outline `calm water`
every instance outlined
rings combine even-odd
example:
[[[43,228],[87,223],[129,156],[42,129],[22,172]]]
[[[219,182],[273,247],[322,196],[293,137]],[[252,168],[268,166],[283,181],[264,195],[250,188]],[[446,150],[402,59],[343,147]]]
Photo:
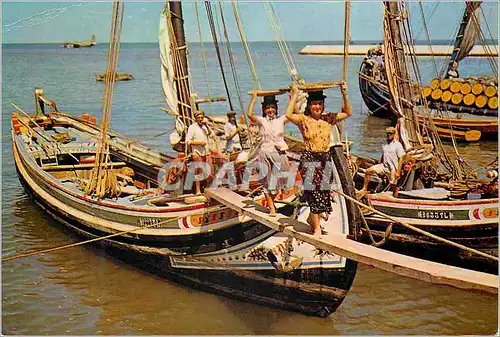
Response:
[[[495,334],[498,323],[497,296],[467,292],[449,287],[433,285],[387,273],[361,264],[349,294],[338,310],[328,318],[322,319],[241,302],[189,289],[134,268],[110,257],[97,248],[82,246],[53,253],[2,263],[2,334],[78,335],[109,334],[115,335],[204,334],[451,334]],[[16,175],[11,153],[9,122],[12,101],[28,112],[33,110],[33,92],[35,87],[43,87],[48,98],[56,100],[61,110],[80,115],[83,111],[99,115],[104,85],[94,80],[94,74],[105,71],[107,46],[103,45],[87,49],[63,49],[56,45],[3,45],[2,69],[2,256],[59,246],[81,240],[59,226],[33,203],[23,190]],[[113,100],[112,127],[130,136],[142,139],[172,128],[172,119],[158,108],[163,105],[159,73],[160,65],[156,44],[124,44],[121,49],[119,71],[134,73],[136,80],[116,83]],[[350,140],[355,142],[353,151],[374,157],[380,156],[383,132],[389,121],[369,117],[358,90],[357,71],[362,57],[351,57],[348,83],[349,93],[355,115],[346,122],[345,129]],[[279,52],[274,43],[257,43],[251,45],[262,88],[269,89],[289,85],[289,78]],[[206,47],[210,93],[207,89],[200,45],[193,45],[189,51],[193,86],[200,96],[226,96],[213,49]],[[296,53],[307,43],[296,43],[291,46],[299,73],[309,82],[341,79],[342,58],[301,56]],[[485,164],[495,158],[499,145],[493,141],[466,146],[460,146],[459,151],[475,165]],[[246,106],[252,82],[242,47],[234,45],[239,86]],[[461,66],[461,76],[490,73],[487,60],[467,59]],[[167,150],[169,142],[167,135],[143,141],[153,148]],[[328,95],[328,110],[336,111],[340,102],[339,90],[329,90]],[[432,78],[430,58],[420,61],[425,80]],[[222,114],[228,104],[213,104],[215,114]],[[230,84],[235,108],[239,107],[234,84]],[[286,97],[282,96],[279,108],[284,109]],[[228,65],[226,72],[228,79],[233,79]],[[291,126],[288,131],[297,133]]]

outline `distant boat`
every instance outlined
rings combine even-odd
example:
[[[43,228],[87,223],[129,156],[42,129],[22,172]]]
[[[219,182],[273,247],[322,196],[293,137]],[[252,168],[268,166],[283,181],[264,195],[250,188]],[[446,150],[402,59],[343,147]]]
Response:
[[[129,73],[121,73],[115,75],[115,81],[128,81],[134,79],[134,78],[133,74]],[[97,74],[95,75],[96,81],[105,81],[106,77],[107,76],[103,73],[104,74]]]
[[[78,42],[80,41],[66,41],[61,44],[62,48],[75,48],[92,47],[96,45],[97,44],[95,40],[95,34],[92,34],[91,39],[88,41]]]

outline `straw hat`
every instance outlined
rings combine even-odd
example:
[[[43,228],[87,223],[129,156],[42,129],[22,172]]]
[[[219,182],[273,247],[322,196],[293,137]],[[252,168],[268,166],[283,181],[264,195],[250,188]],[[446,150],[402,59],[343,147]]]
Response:
[[[194,116],[195,118],[201,115],[202,116],[204,116],[205,115],[203,110],[199,109],[201,110],[198,110],[194,112]]]
[[[396,128],[394,127],[389,127],[385,129],[385,133],[388,134],[395,134],[396,132]]]

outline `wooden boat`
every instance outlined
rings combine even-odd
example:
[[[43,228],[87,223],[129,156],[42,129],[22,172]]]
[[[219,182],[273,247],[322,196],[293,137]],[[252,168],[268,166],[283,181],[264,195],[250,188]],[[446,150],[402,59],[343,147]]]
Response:
[[[434,103],[430,103],[428,108],[420,107],[417,113],[419,122],[422,124],[424,120],[431,118],[439,133],[443,139],[451,139],[452,135],[459,141],[497,140],[498,135],[498,117],[494,115],[499,110],[483,109],[467,109],[467,107],[461,106],[453,107],[449,104],[442,103],[438,104]],[[374,80],[370,66],[363,62],[359,71],[359,85],[362,98],[372,115],[381,118],[395,118],[390,107],[391,102],[389,92],[386,85],[378,83]],[[481,112],[472,114],[470,111]]]
[[[64,48],[83,48],[92,47],[96,45],[95,36],[93,33],[89,41],[66,41],[62,43],[61,47]]]
[[[20,180],[26,190],[42,208],[64,225],[87,238],[97,239],[111,253],[124,260],[161,276],[205,290],[244,300],[323,317],[330,315],[341,304],[353,281],[357,266],[355,262],[333,254],[327,254],[306,243],[291,240],[275,231],[216,202],[188,194],[178,195],[176,188],[166,189],[162,182],[171,178],[170,169],[183,163],[186,153],[179,153],[178,157],[156,152],[112,130],[104,132],[106,113],[101,119],[101,126],[91,122],[85,116],[81,119],[62,112],[52,111],[46,116],[39,114],[29,115],[20,111],[22,115],[14,113],[11,120],[11,133],[15,163]],[[332,205],[336,211],[323,224],[327,230],[345,235],[357,235],[357,208],[351,203],[338,196]],[[88,191],[89,182],[97,168],[117,177],[117,189],[115,195],[108,192],[98,197]],[[161,18],[177,29],[175,44],[186,53],[183,37],[181,3],[168,2]],[[292,216],[307,217],[308,207],[294,207],[297,189],[293,187],[277,195],[278,212]],[[344,157],[340,155],[335,162],[338,183],[346,193],[354,193]],[[177,69],[171,75],[178,89],[189,87]],[[99,159],[103,134],[109,161],[101,163]],[[184,182],[184,176],[177,170],[171,182]],[[262,196],[256,195],[249,202],[265,205]],[[121,3],[115,2],[113,6],[117,17]],[[180,115],[189,121],[185,109],[179,109]],[[279,258],[273,262],[268,256],[269,251]],[[191,105],[177,101],[170,107]],[[251,192],[248,188],[237,192],[246,196]],[[168,40],[165,50],[171,50]],[[179,100],[186,96],[179,94]]]
[[[157,190],[157,177],[165,163],[174,160],[163,154],[154,152],[117,133],[111,132],[111,166],[122,172],[125,167],[134,171],[133,181],[122,188],[122,196],[99,199],[87,195],[77,184],[86,178],[94,165],[89,158],[95,157],[98,126],[66,114],[52,112],[50,118],[24,117],[13,116],[12,130],[13,152],[19,177],[24,187],[40,206],[62,223],[88,239],[130,231],[101,241],[107,248],[118,253],[120,258],[143,262],[148,270],[203,289],[261,303],[324,317],[335,311],[347,293],[355,275],[356,264],[339,256],[318,256],[316,250],[306,244],[293,248],[300,250],[303,259],[302,266],[289,273],[278,272],[266,258],[259,255],[259,246],[272,244],[281,245],[287,238],[276,236],[276,232],[217,203],[188,202],[190,195],[175,196],[172,191],[159,194],[145,194]],[[341,212],[341,228],[346,235],[354,233],[354,226],[349,222],[348,205],[342,200],[338,200],[344,208]],[[295,199],[296,190],[292,189],[276,199],[289,203]],[[280,212],[291,214],[292,208],[282,204]],[[64,143],[47,140],[63,134]],[[260,196],[254,201],[264,204]]]
[[[452,198],[448,190],[441,188],[431,188],[411,191],[401,191],[396,199],[391,192],[385,192],[368,195],[369,204],[377,210],[390,215],[405,223],[452,241],[494,256],[498,256],[498,198],[489,198],[477,200],[464,200]],[[444,243],[395,225],[382,248],[409,255],[475,270],[494,274],[498,274],[498,262],[469,252],[452,247]],[[371,232],[378,240],[384,237],[389,221],[375,214],[369,214],[365,216]]]
[[[443,139],[449,139],[453,136],[460,141],[497,140],[498,134],[498,100],[496,94],[498,90],[498,81],[494,78],[479,77],[475,78],[434,79],[429,86],[420,88],[416,86],[413,90],[420,91],[412,94],[410,102],[421,107],[417,113],[421,122],[426,118],[431,118]],[[360,91],[364,101],[372,115],[383,118],[394,118],[390,105],[391,99],[387,84],[387,75],[383,69],[382,48],[370,50],[360,66],[359,75],[359,83]],[[471,39],[464,35],[477,34],[477,30],[471,20],[480,3],[472,5],[468,1],[461,25],[455,41],[455,46],[449,64],[447,73],[451,72],[451,67],[457,68],[459,61],[467,56],[476,39]]]
[[[470,250],[460,250],[440,240],[395,224],[390,228],[387,218],[376,212],[365,214],[368,226],[364,228],[366,242],[373,242],[368,235],[381,239],[382,248],[409,255],[496,274],[498,273],[498,177],[494,174],[486,179],[471,179],[473,172],[465,166],[459,167],[455,164],[464,161],[458,157],[454,162],[440,145],[440,140],[435,129],[430,121],[426,120],[420,131],[415,126],[415,120],[419,117],[416,108],[404,104],[409,101],[412,93],[410,83],[404,79],[410,78],[406,66],[406,55],[402,53],[404,41],[402,37],[408,34],[404,25],[394,18],[398,18],[400,14],[399,2],[385,2],[386,11],[384,26],[386,30],[385,50],[388,54],[386,65],[391,76],[388,87],[391,92],[391,107],[397,107],[393,113],[399,116],[397,124],[399,138],[406,150],[407,158],[403,162],[406,172],[399,180],[400,192],[394,197],[392,192],[377,192],[367,195],[365,201],[376,210],[388,215],[403,223],[411,225],[446,239],[466,245]],[[490,255],[487,257],[471,253],[473,248]],[[490,170],[494,173],[498,170],[498,162],[492,162]],[[425,132],[429,138],[427,144],[420,132]]]
[[[120,73],[115,75],[115,81],[127,81],[131,80],[135,78],[133,74],[129,73]],[[96,74],[95,77],[96,81],[105,81],[106,77],[106,74]]]

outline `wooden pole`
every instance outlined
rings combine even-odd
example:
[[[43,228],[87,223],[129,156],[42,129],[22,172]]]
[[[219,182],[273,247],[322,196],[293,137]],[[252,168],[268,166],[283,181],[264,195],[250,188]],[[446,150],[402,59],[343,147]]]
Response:
[[[245,198],[226,188],[205,189],[207,195],[225,205],[277,231],[308,243],[320,249],[334,253],[359,262],[368,265],[397,274],[437,284],[444,284],[467,290],[479,290],[498,295],[498,276],[447,265],[403,255],[348,239],[343,234],[331,233],[318,237],[303,231],[310,229],[309,225],[279,214],[275,217],[271,217],[266,213],[261,212],[257,208],[250,206]]]
[[[344,38],[344,47],[343,70],[343,80],[347,85],[348,61],[349,54],[350,34],[350,13],[351,1],[349,0],[345,0],[345,15]]]
[[[191,104],[187,58],[187,47],[185,39],[184,24],[182,9],[182,5],[180,1],[169,1],[168,8],[170,11],[170,18],[174,33],[176,50],[175,54],[178,55],[178,62],[180,63],[180,67],[174,67],[175,77],[175,84],[176,82],[179,104],[179,111],[185,111],[185,109],[191,110]],[[193,111],[187,111],[187,113],[181,115],[186,115],[193,118]],[[191,124],[183,118],[185,125]]]

